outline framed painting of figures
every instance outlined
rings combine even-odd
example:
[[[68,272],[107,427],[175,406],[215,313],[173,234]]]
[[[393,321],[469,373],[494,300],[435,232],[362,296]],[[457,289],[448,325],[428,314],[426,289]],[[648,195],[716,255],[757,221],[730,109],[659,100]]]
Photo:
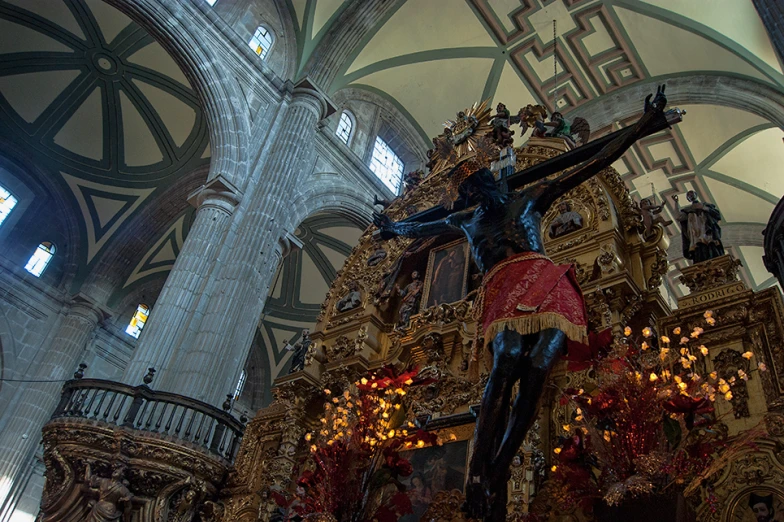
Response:
[[[397,522],[419,522],[436,494],[441,491],[459,490],[463,492],[464,488],[474,424],[470,424],[449,429],[438,430],[439,440],[446,440],[443,444],[430,446],[401,452],[401,457],[410,461],[414,473],[400,480],[406,488],[406,493],[411,501],[413,513],[401,516]]]
[[[740,495],[731,507],[731,514],[727,520],[734,522],[784,522],[784,502],[781,495],[777,492],[767,488],[763,485]]]
[[[423,299],[424,309],[443,304],[453,303],[463,299],[466,295],[469,257],[468,244],[465,240],[459,240],[431,250],[428,262]]]

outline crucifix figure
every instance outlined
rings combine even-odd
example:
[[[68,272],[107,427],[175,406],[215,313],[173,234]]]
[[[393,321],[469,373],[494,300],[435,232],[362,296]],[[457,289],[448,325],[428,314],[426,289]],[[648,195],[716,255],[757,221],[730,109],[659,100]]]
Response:
[[[485,275],[476,305],[480,330],[493,356],[493,368],[484,393],[475,432],[474,449],[467,476],[465,512],[471,517],[491,521],[505,520],[510,465],[535,418],[537,402],[542,393],[550,371],[569,338],[583,342],[587,335],[587,322],[584,301],[572,267],[568,265],[556,266],[545,256],[541,228],[542,217],[557,199],[609,166],[639,139],[666,124],[664,110],[666,99],[662,85],[651,102],[651,94],[645,100],[644,114],[633,127],[608,143],[589,159],[554,179],[535,182],[516,192],[503,193],[498,187],[492,173],[486,169],[469,172],[459,166],[450,171],[448,183],[459,195],[478,204],[472,208],[453,213],[444,219],[425,223],[391,221],[386,215],[374,214],[374,221],[384,239],[396,236],[417,238],[459,232],[466,236],[476,264]],[[512,388],[519,380],[519,392],[512,403]]]

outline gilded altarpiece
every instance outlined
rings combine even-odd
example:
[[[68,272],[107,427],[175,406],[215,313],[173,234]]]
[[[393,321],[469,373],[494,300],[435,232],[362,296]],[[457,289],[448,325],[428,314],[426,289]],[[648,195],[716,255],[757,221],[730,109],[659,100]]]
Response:
[[[423,290],[424,274],[433,274],[432,253],[453,244],[459,237],[416,240],[399,237],[379,243],[371,226],[362,237],[336,278],[322,306],[304,370],[276,380],[276,401],[250,421],[228,487],[220,494],[226,510],[223,521],[269,520],[276,508],[270,497],[270,488],[292,489],[293,474],[306,455],[302,435],[316,423],[323,400],[322,389],[355,381],[368,370],[390,364],[418,366],[421,375],[432,378],[433,383],[412,389],[408,398],[407,418],[429,429],[465,433],[473,431],[474,414],[489,375],[491,360],[487,353],[475,353],[476,329],[472,306],[481,278],[472,262],[467,266],[465,299],[418,310],[402,321],[400,312],[410,292]],[[555,237],[545,234],[547,254],[557,263],[573,263],[587,301],[591,329],[621,329],[623,325],[665,316],[670,311],[658,288],[667,269],[666,254],[668,243],[662,229],[644,241],[639,210],[617,172],[610,168],[563,197],[542,219],[546,231],[561,214],[559,202],[566,202],[581,225]],[[550,394],[543,402],[537,428],[530,433],[515,461],[509,483],[509,520],[521,520],[541,490],[548,464],[551,440],[559,435],[558,420],[567,415]],[[440,204],[448,169],[436,171],[384,210],[395,221]],[[519,171],[570,150],[560,138],[531,138],[527,145],[515,151],[515,171]],[[462,491],[437,491],[422,520],[456,520]],[[587,376],[566,374],[565,366],[559,366],[552,379],[557,386],[566,386]],[[338,310],[337,303],[359,302],[358,306]]]

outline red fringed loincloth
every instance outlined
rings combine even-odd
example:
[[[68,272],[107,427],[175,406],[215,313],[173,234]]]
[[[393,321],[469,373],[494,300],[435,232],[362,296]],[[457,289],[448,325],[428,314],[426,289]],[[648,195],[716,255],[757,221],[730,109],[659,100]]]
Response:
[[[536,333],[546,328],[555,328],[564,332],[569,340],[587,343],[587,315],[583,296],[572,265],[556,265],[544,255],[530,252],[515,255],[497,264],[485,275],[475,308],[484,338],[484,346],[490,345],[497,333],[507,328],[524,335]]]

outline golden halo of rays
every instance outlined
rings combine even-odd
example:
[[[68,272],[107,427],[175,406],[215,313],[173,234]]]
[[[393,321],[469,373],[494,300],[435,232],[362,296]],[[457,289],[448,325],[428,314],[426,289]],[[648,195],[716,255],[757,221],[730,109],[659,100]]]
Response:
[[[476,102],[470,107],[464,110],[467,119],[475,118],[477,122],[475,129],[466,139],[455,145],[450,140],[448,136],[449,131],[459,131],[461,122],[457,120],[446,120],[443,124],[445,132],[433,139],[433,152],[430,158],[432,164],[430,175],[452,168],[464,160],[475,158],[481,165],[487,165],[497,156],[499,149],[489,140],[492,132],[490,99],[480,102]]]

